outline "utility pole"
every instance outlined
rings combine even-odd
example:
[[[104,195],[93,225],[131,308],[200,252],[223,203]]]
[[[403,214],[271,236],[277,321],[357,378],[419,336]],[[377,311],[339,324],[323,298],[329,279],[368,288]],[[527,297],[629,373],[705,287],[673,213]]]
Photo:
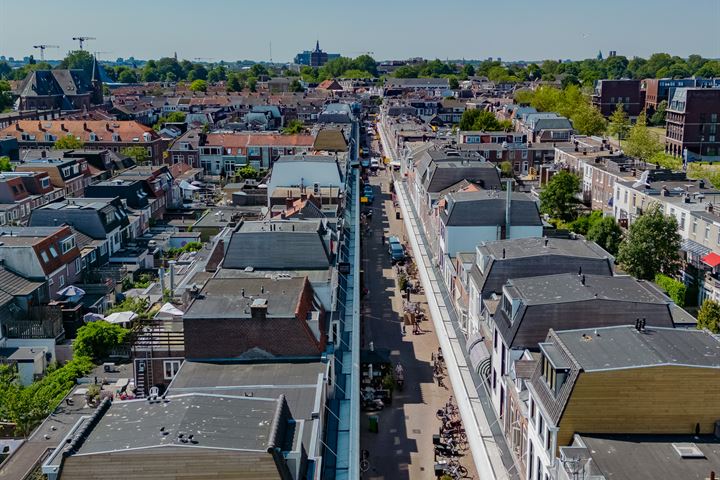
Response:
[[[79,49],[83,51],[83,46],[85,41],[91,40],[95,40],[96,38],[95,37],[85,36],[79,36],[71,38],[75,41],[79,41]]]
[[[59,46],[57,45],[42,44],[38,45],[34,45],[33,48],[41,50],[40,51],[40,58],[43,62],[45,60],[44,53],[45,49],[50,48],[59,48]]]

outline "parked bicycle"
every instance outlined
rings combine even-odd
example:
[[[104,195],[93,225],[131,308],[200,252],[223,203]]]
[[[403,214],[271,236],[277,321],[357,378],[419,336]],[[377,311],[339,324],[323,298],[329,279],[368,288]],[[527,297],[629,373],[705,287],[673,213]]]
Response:
[[[360,473],[364,473],[368,471],[370,467],[369,456],[369,451],[364,449],[361,451],[360,464]]]
[[[454,479],[459,479],[468,477],[468,469],[462,465],[455,459],[450,459],[447,463],[445,467],[445,474],[450,476]]]

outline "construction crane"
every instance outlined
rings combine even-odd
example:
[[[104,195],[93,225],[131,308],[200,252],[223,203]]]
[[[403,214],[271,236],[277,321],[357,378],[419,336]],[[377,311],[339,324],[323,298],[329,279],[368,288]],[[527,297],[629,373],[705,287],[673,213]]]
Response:
[[[206,62],[211,61],[214,59],[210,57],[196,57],[192,59],[196,61],[196,62],[200,62],[204,61]]]
[[[89,40],[95,40],[96,38],[97,37],[83,36],[79,36],[77,37],[73,37],[72,40],[80,42],[79,43],[79,49],[83,51],[83,43]]]
[[[44,53],[45,49],[50,48],[61,48],[57,45],[42,44],[38,45],[34,45],[33,48],[38,49],[40,49],[40,59],[44,61]]]

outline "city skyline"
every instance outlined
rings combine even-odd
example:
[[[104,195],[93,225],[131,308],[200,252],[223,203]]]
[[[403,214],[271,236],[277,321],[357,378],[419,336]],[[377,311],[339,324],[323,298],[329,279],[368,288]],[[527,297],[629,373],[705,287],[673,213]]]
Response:
[[[508,60],[577,59],[594,58],[598,51],[614,50],[620,55],[646,57],[659,51],[683,57],[696,53],[709,58],[720,58],[720,40],[712,32],[720,17],[720,1],[700,0],[696,7],[711,13],[684,23],[675,23],[669,13],[677,5],[667,0],[654,1],[651,7],[609,0],[599,9],[564,0],[554,0],[539,11],[527,0],[501,6],[483,5],[475,15],[462,15],[463,11],[478,7],[468,0],[455,0],[442,11],[433,12],[434,4],[423,0],[411,3],[403,0],[388,5],[375,0],[366,1],[355,10],[323,0],[309,6],[295,4],[286,0],[247,7],[225,0],[217,0],[200,9],[186,0],[178,0],[170,10],[161,4],[149,4],[128,0],[122,10],[112,11],[113,21],[100,14],[96,4],[85,0],[73,1],[72,21],[60,21],[70,15],[66,6],[45,0],[40,0],[36,6],[44,15],[33,19],[34,28],[28,29],[25,22],[5,22],[0,32],[0,55],[22,58],[31,54],[39,59],[39,53],[32,45],[53,44],[61,47],[45,52],[48,59],[62,58],[66,52],[78,48],[72,38],[81,35],[98,37],[85,45],[87,51],[101,51],[103,60],[132,57],[144,59],[172,56],[176,51],[180,59],[233,62],[239,60],[290,62],[298,52],[312,49],[318,39],[323,50],[351,57],[369,53],[378,60],[405,59],[413,57],[480,60],[490,57]],[[27,13],[21,3],[0,0],[0,17],[11,19]],[[674,33],[672,42],[667,41],[666,33],[671,28]],[[271,21],[248,21],[251,16]],[[187,15],[192,7],[192,23]]]

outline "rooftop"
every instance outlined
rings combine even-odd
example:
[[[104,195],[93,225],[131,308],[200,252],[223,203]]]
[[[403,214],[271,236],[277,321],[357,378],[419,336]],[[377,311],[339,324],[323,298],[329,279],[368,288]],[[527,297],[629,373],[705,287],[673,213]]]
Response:
[[[507,259],[554,255],[599,259],[606,258],[610,255],[596,244],[585,240],[580,240],[553,238],[546,239],[535,237],[530,238],[503,240],[482,243],[478,248],[484,253],[491,255],[496,259]]]
[[[183,319],[216,319],[220,318],[241,319],[251,319],[251,307],[259,300],[264,300],[268,318],[278,317],[291,318],[295,316],[296,307],[306,279],[302,278],[216,278],[210,279],[185,314]]]
[[[510,279],[506,288],[514,292],[528,305],[535,305],[600,300],[640,303],[667,304],[671,301],[652,287],[646,282],[635,279],[629,276],[578,275],[574,273],[561,274],[524,278]]]
[[[592,329],[568,330],[555,332],[558,338],[584,371],[597,371],[629,368],[677,365],[712,368],[720,368],[720,341],[708,332],[701,330],[680,329],[656,327],[646,327],[643,331],[639,331],[633,326],[617,326]]]

